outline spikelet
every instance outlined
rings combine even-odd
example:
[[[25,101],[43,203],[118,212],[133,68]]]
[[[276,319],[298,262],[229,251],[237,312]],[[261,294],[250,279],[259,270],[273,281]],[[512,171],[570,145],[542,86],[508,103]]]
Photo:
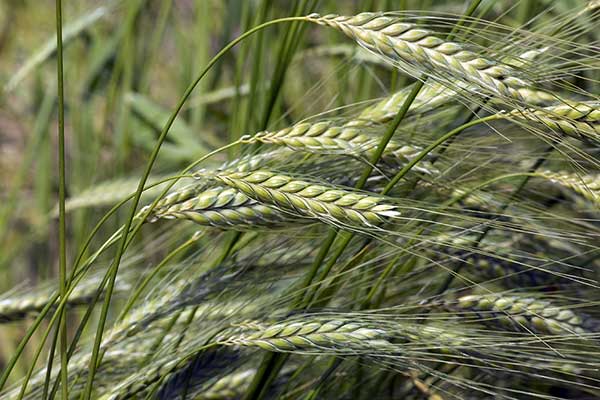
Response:
[[[394,217],[400,215],[395,206],[388,203],[384,197],[373,196],[341,189],[331,186],[316,184],[291,177],[264,170],[250,172],[225,172],[215,175],[214,179],[241,191],[252,199],[272,205],[285,211],[301,217],[316,218],[335,225],[351,223],[369,227],[382,223],[389,217]]]
[[[476,313],[484,323],[491,324],[512,330],[531,330],[537,332],[556,335],[561,334],[582,334],[600,332],[600,321],[581,313],[577,314],[571,310],[558,307],[547,301],[520,295],[495,295],[471,295],[460,297],[454,305],[457,309]]]
[[[206,187],[206,182],[195,182],[173,191],[169,193],[164,197],[158,201],[153,211],[183,202],[194,197],[203,191]]]
[[[233,188],[216,187],[194,195],[195,196],[178,203],[174,203],[166,207],[154,210],[150,221],[161,219],[189,219],[201,225],[223,228],[241,229],[259,226],[276,226],[292,219],[274,208],[257,202],[238,190]],[[179,197],[177,193],[173,193],[170,199]]]
[[[488,93],[510,98],[522,100],[521,96],[517,89],[531,85],[517,76],[515,69],[509,65],[484,58],[472,51],[466,49],[464,45],[455,42],[447,41],[435,36],[432,32],[419,28],[413,24],[401,22],[396,18],[379,13],[362,13],[355,16],[349,16],[327,15],[322,17],[317,14],[313,14],[307,17],[312,22],[337,29],[367,48],[395,60],[399,60],[421,70],[426,69],[430,71],[439,70],[455,79],[464,81],[463,88],[473,85],[482,89]]]
[[[325,348],[348,352],[363,350],[367,351],[380,350],[387,348],[392,345],[386,340],[386,330],[376,329],[363,324],[334,320],[330,321],[298,322],[285,322],[262,328],[259,324],[255,329],[236,335],[222,337],[218,340],[221,344],[231,346],[255,346],[269,351],[282,352]]]

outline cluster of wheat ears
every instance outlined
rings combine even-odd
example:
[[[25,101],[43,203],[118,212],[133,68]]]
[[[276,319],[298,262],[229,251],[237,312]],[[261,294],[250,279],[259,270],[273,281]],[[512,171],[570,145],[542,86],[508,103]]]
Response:
[[[474,17],[480,2],[474,0],[464,15],[365,12],[349,16],[313,14],[270,21],[240,37],[283,23],[298,29],[338,31],[368,59],[407,76],[406,85],[388,96],[311,117],[288,126],[249,133],[201,157],[179,172],[151,177],[152,165],[181,107],[204,74],[193,83],[161,133],[143,179],[98,185],[68,200],[66,209],[114,205],[92,234],[119,208],[131,209],[130,218],[95,250],[84,250],[70,269],[63,288],[51,283],[26,291],[9,292],[0,299],[0,324],[26,319],[31,322],[12,360],[7,360],[0,382],[3,399],[79,398],[246,399],[284,398],[531,399],[600,398],[600,280],[600,100],[592,72],[600,66],[597,26],[600,21],[600,4],[591,1],[532,29],[516,29]],[[21,380],[8,380],[32,336],[42,334],[35,357],[43,361],[44,349],[51,348],[44,368],[32,361]],[[57,351],[66,314],[70,330],[64,351]],[[209,63],[209,68],[235,45],[235,41]],[[213,159],[227,153],[234,155],[225,163]]]

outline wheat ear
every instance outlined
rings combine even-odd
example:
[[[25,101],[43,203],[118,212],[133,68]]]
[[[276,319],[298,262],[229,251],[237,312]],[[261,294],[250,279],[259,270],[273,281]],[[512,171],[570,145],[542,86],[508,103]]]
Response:
[[[531,86],[517,76],[515,69],[508,65],[484,58],[472,51],[466,49],[464,45],[439,38],[429,31],[418,27],[413,24],[401,22],[396,18],[379,13],[362,13],[355,16],[345,16],[331,15],[321,16],[314,14],[307,17],[312,22],[337,29],[367,48],[393,59],[398,59],[419,69],[438,70],[444,71],[450,76],[481,88],[488,92],[505,97],[522,100],[517,88]]]
[[[505,115],[511,117],[522,120],[536,122],[545,125],[553,131],[572,137],[580,139],[591,139],[596,141],[600,141],[600,103],[594,102],[566,102],[558,105],[537,109],[513,110]]]
[[[558,307],[549,302],[531,297],[508,295],[470,295],[458,298],[455,306],[459,309],[471,311],[477,314],[485,323],[499,325],[512,330],[517,329],[521,330],[526,329],[542,333],[555,334],[575,333],[580,334],[597,332],[600,328],[600,321],[584,314],[577,314],[570,310]]]
[[[226,375],[207,388],[203,388],[192,397],[195,400],[223,400],[240,398],[244,393],[249,385],[256,371],[254,370],[247,370]]]
[[[413,85],[410,85],[388,96],[371,106],[364,109],[356,119],[345,125],[359,127],[376,123],[384,123],[390,121],[397,113],[402,104],[412,91]],[[453,90],[442,84],[437,82],[427,82],[419,92],[417,96],[412,103],[408,111],[407,116],[427,112],[454,100],[458,97],[458,92]],[[514,88],[527,104],[536,105],[548,104],[556,101],[559,98],[554,94],[539,90],[523,87]],[[524,52],[515,60],[521,63],[535,59],[538,55],[542,54],[548,49],[546,48]],[[513,61],[512,65],[518,66]]]
[[[260,143],[283,146],[296,150],[317,153],[341,153],[353,155],[359,157],[370,158],[376,149],[379,140],[374,136],[363,133],[364,128],[357,125],[358,121],[351,121],[344,125],[337,125],[332,122],[302,123],[276,131],[263,131],[249,138],[245,143]],[[421,152],[422,148],[415,146],[402,144],[397,141],[391,140],[386,148],[383,157],[387,159],[394,159],[402,163],[407,163]],[[434,174],[438,172],[428,161],[424,161],[414,168],[417,171],[428,174]]]
[[[388,203],[384,197],[368,195],[310,182],[264,170],[250,172],[237,172],[216,174],[214,178],[228,186],[238,189],[251,198],[274,206],[292,214],[303,217],[316,218],[332,224],[339,224],[352,223],[370,227],[384,222],[386,218],[400,215],[395,206]]]
[[[600,174],[593,174],[581,175],[564,171],[556,172],[548,170],[540,171],[540,175],[552,182],[568,188],[578,193],[591,202],[599,207],[600,207]]]
[[[329,321],[301,322],[285,322],[265,327],[253,330],[240,334],[227,337],[222,337],[218,340],[222,345],[251,346],[256,346],[269,351],[282,352],[325,348],[330,349],[337,349],[341,351],[352,351],[390,348],[391,344],[386,339],[386,330],[377,329],[361,324],[336,320]]]
[[[275,226],[292,219],[274,208],[260,203],[236,189],[219,187],[207,190],[181,202],[154,211],[151,220],[162,219],[188,219],[202,225],[224,228],[244,229],[254,227],[258,225],[265,226]]]

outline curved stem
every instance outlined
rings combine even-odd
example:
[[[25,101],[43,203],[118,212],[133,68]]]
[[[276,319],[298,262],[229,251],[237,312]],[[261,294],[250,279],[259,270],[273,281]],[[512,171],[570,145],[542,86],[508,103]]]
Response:
[[[275,20],[262,24],[246,32],[231,42],[220,51],[208,64],[192,84],[186,90],[175,109],[168,120],[159,137],[155,147],[152,152],[142,178],[139,183],[128,218],[125,224],[124,232],[128,232],[136,213],[136,211],[145,183],[149,176],[160,149],[171,127],[183,106],[193,91],[205,75],[220,58],[232,48],[247,37],[269,26],[283,22],[298,21],[305,21],[306,17],[289,17]],[[92,386],[99,354],[99,350],[108,313],[110,303],[121,258],[125,250],[128,234],[124,234],[114,260],[110,268],[108,273],[110,277],[96,332],[90,363],[90,369],[84,392],[83,391],[82,398],[88,400],[91,398],[92,390]]]

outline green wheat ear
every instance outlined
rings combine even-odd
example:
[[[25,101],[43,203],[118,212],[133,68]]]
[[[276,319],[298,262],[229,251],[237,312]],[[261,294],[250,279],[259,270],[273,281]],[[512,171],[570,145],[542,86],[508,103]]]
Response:
[[[457,79],[503,97],[522,99],[518,89],[531,86],[531,84],[520,77],[513,67],[481,56],[467,49],[458,42],[447,41],[424,29],[420,28],[413,24],[400,21],[396,18],[378,13],[362,13],[355,16],[349,16],[327,15],[322,17],[316,14],[307,17],[313,22],[337,29],[367,48],[393,59],[399,59],[414,66],[418,69],[434,71],[438,68],[443,70],[449,75]]]
[[[553,305],[551,302],[521,295],[470,295],[459,298],[454,306],[459,309],[473,312],[487,324],[495,324],[508,329],[529,330],[537,332],[557,335],[562,334],[588,334],[598,332],[600,328],[600,321],[587,315]]]
[[[324,348],[335,349],[342,351],[356,351],[361,350],[368,351],[375,346],[379,350],[391,347],[386,338],[387,334],[385,330],[373,328],[362,324],[334,320],[329,321],[301,322],[282,323],[263,327],[258,326],[252,327],[255,331],[250,330],[238,335],[220,337],[217,341],[223,345],[236,346],[256,346],[269,351],[281,352]]]
[[[237,189],[218,187],[198,193],[194,192],[191,199],[186,191],[179,193],[173,193],[169,199],[173,204],[154,209],[151,215],[151,222],[160,219],[188,219],[202,225],[228,229],[251,229],[258,226],[267,226],[271,227],[284,226],[294,222],[293,218],[270,206],[261,204]],[[184,199],[176,204],[175,199]]]
[[[390,204],[382,197],[358,193],[329,186],[310,182],[264,170],[259,171],[224,173],[215,175],[214,179],[240,191],[249,197],[261,202],[274,206],[300,217],[316,218],[332,224],[345,224],[350,223],[370,227],[383,223],[388,218],[400,215],[394,205]]]

